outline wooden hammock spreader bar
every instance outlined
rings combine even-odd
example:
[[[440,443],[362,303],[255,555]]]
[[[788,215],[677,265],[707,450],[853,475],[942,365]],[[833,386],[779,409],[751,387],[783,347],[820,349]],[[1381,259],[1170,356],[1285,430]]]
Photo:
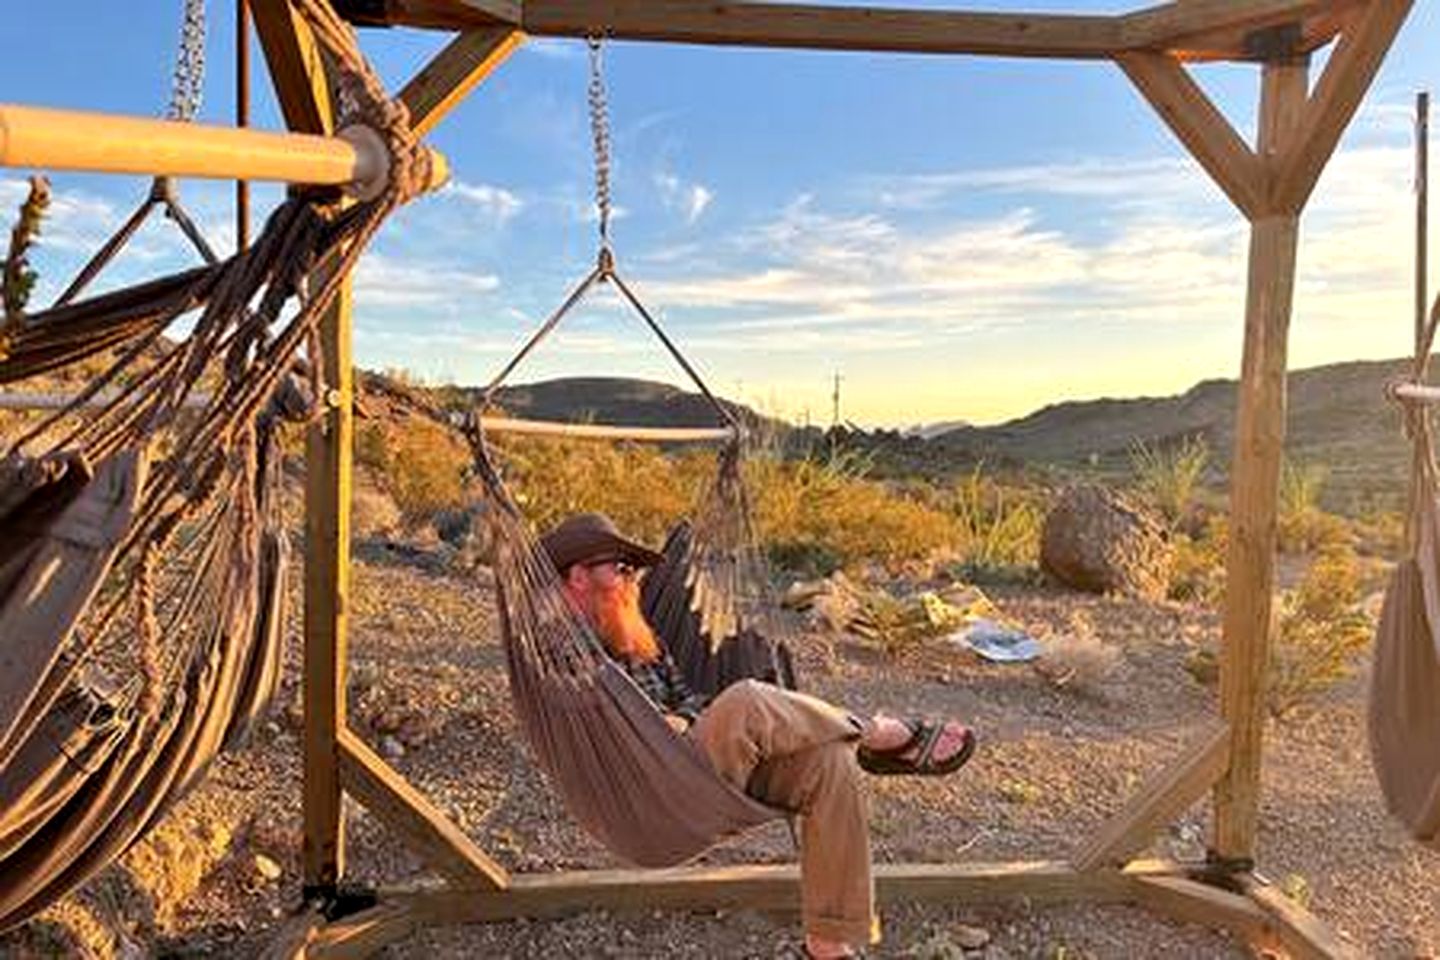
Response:
[[[351,127],[332,136],[252,130],[100,113],[0,104],[0,166],[208,178],[258,180],[347,187],[361,197],[373,196],[382,189],[389,175],[389,158],[380,135],[366,126]],[[443,155],[431,150],[430,180],[425,189],[435,189],[448,179],[448,165]]]
[[[488,433],[504,432],[589,439],[620,440],[633,440],[655,442],[707,442],[729,440],[735,435],[731,428],[673,428],[571,423],[502,417],[481,417],[481,427]]]
[[[75,399],[73,394],[51,393],[32,393],[0,392],[0,410],[23,411],[56,410],[69,406]],[[202,409],[208,406],[211,400],[211,395],[200,393],[188,395],[183,403],[184,408]],[[85,401],[81,406],[87,409],[105,407],[116,398],[111,393],[102,393]]]
[[[1428,405],[1440,404],[1440,387],[1406,383],[1390,387],[1387,392],[1401,399],[1419,402]]]

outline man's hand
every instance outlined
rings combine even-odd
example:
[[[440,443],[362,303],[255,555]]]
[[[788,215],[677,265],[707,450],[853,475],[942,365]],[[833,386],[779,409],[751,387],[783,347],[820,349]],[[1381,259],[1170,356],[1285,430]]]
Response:
[[[671,713],[665,713],[664,717],[666,721],[673,730],[680,734],[684,734],[688,731],[690,724],[684,717]]]

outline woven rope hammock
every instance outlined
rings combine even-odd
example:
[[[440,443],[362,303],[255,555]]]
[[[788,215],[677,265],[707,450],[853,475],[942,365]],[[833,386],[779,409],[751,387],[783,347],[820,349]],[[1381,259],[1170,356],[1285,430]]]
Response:
[[[71,402],[18,437],[0,464],[0,753],[0,931],[25,921],[126,850],[196,783],[221,748],[240,742],[270,701],[280,676],[283,583],[289,555],[279,516],[277,421],[306,415],[307,403],[294,374],[304,347],[310,372],[309,397],[324,396],[317,329],[346,276],[383,220],[426,181],[428,157],[410,134],[404,108],[392,102],[359,54],[352,32],[322,0],[302,0],[296,5],[338,69],[342,122],[361,122],[383,133],[391,153],[393,177],[380,197],[345,208],[334,191],[301,191],[276,209],[254,246],[220,263],[9,321],[0,330],[0,384],[104,356],[109,364]],[[175,340],[165,336],[184,314],[199,310],[187,333]],[[317,279],[307,297],[299,296],[307,279]]]
[[[495,549],[494,567],[502,639],[505,647],[512,697],[521,729],[537,760],[581,825],[619,856],[643,866],[669,866],[684,862],[725,838],[788,813],[757,802],[718,776],[698,746],[671,729],[659,710],[607,654],[593,632],[567,601],[557,571],[539,546],[492,463],[478,427],[471,432],[477,472],[491,508],[487,511]]]
[[[1413,446],[1406,529],[1407,555],[1398,562],[1387,588],[1374,648],[1369,706],[1369,730],[1373,763],[1388,809],[1418,841],[1440,848],[1440,503],[1440,475],[1434,457],[1433,427],[1427,407],[1421,401],[1405,401],[1405,425]],[[1440,315],[1438,298],[1417,340],[1410,382],[1423,385]]]

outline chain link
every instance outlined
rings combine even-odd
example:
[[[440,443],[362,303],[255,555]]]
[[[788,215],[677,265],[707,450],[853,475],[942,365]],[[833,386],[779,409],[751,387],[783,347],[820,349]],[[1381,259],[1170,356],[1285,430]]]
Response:
[[[206,22],[204,0],[184,0],[184,14],[180,45],[174,70],[171,100],[167,116],[169,120],[192,121],[198,112],[202,98],[205,67]]]
[[[593,34],[588,38],[590,71],[588,98],[595,164],[595,185],[600,243],[602,251],[609,250],[609,224],[611,211],[610,175],[611,169],[608,106],[602,68],[602,37],[598,34]]]

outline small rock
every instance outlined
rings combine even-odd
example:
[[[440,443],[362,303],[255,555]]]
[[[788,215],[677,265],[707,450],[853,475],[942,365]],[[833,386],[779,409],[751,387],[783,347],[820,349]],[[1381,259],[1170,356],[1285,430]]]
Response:
[[[267,881],[277,881],[281,876],[283,871],[280,865],[273,859],[262,853],[256,853],[253,858],[257,873]]]
[[[960,924],[955,927],[952,932],[954,942],[966,950],[977,950],[986,946],[991,940],[991,933],[984,928]]]
[[[383,756],[390,759],[398,759],[405,755],[405,748],[399,740],[392,736],[387,735],[381,739],[380,746],[380,751]]]

